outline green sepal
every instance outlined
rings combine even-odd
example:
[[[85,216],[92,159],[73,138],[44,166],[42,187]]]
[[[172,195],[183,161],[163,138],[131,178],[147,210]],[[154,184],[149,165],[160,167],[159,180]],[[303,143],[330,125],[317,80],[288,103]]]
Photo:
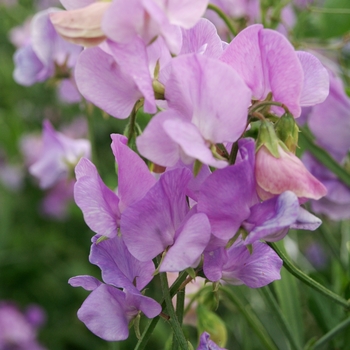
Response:
[[[193,170],[194,176],[196,177],[200,171],[202,167],[203,163],[202,163],[198,160],[196,159],[194,163]]]
[[[96,244],[100,243],[101,242],[109,239],[109,237],[103,236],[102,236],[98,238],[96,242]]]
[[[188,350],[194,350],[194,349],[190,341],[188,341]]]
[[[279,140],[274,129],[273,124],[269,121],[265,120],[261,122],[261,123],[257,140],[256,148],[256,152],[264,145],[275,158],[280,158],[280,155],[278,150],[278,146]]]
[[[196,278],[196,274],[195,270],[191,267],[190,267],[185,270],[192,279],[195,279]]]
[[[253,249],[252,244],[248,244],[247,246],[246,244],[246,247],[248,250],[250,254],[250,256],[253,252]]]
[[[135,316],[134,323],[134,328],[135,334],[138,340],[141,339],[140,326],[140,322],[141,316],[140,311],[136,317]]]
[[[275,125],[275,129],[277,137],[285,144],[289,151],[295,153],[296,149],[298,145],[298,139],[299,129],[292,114],[288,113],[284,113],[280,118]]]

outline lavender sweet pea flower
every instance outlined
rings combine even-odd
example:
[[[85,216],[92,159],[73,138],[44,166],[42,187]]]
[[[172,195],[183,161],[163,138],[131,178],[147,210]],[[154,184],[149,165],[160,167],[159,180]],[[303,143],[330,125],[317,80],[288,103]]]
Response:
[[[50,77],[55,73],[55,64],[60,65],[66,65],[71,69],[75,64],[77,57],[81,50],[81,47],[66,42],[58,35],[49,19],[49,15],[61,10],[54,8],[49,8],[48,10],[42,11],[36,14],[32,20],[31,25],[30,41],[24,46],[18,49],[14,56],[15,65],[14,76],[15,81],[26,86],[45,80]]]
[[[126,339],[128,336],[128,323],[142,310],[148,318],[152,318],[158,315],[161,311],[161,307],[156,301],[143,295],[139,292],[148,284],[153,277],[154,266],[152,261],[140,262],[131,255],[124,244],[122,237],[117,236],[108,240],[97,243],[96,237],[94,237],[89,258],[90,262],[100,267],[105,284],[90,276],[77,276],[70,279],[69,282],[73,287],[81,287],[92,292],[82,305],[78,312],[78,317],[93,333],[102,338],[109,341],[117,341]]]
[[[304,52],[296,53],[293,47],[283,35],[275,31],[269,29],[265,29],[259,24],[248,27],[237,35],[232,41],[222,55],[220,59],[228,64],[237,71],[244,80],[252,92],[254,100],[264,100],[269,93],[272,92],[273,100],[283,103],[287,106],[295,118],[299,117],[301,113],[301,107],[313,105],[323,102],[328,95],[329,87],[329,81],[327,72],[320,62],[312,55]],[[282,113],[281,108],[271,108],[278,114]]]
[[[320,225],[321,221],[300,207],[298,198],[292,191],[287,191],[264,202],[260,203],[257,196],[254,172],[254,140],[250,139],[239,140],[239,156],[236,164],[214,172],[202,183],[198,197],[198,211],[204,213],[208,216],[212,229],[212,233],[214,237],[206,249],[209,252],[226,245],[227,241],[233,237],[241,226],[249,233],[243,243],[246,245],[262,239],[269,241],[276,241],[281,239],[287,234],[289,227],[314,230]]]
[[[196,207],[189,211],[185,194],[186,188],[192,176],[190,171],[184,167],[165,172],[156,183],[141,200],[128,207],[123,213],[121,220],[121,232],[126,245],[133,256],[142,261],[146,261],[155,257],[166,250],[165,256],[160,267],[160,272],[177,272],[198,263],[198,259],[204,250],[210,238],[210,226],[206,215],[196,212]]]
[[[140,293],[131,292],[127,291],[123,291],[110,285],[104,284],[90,276],[78,276],[70,279],[69,282],[72,286],[76,287],[80,286],[88,290],[92,290],[92,292],[84,302],[78,312],[78,317],[86,326],[93,333],[103,339],[109,341],[119,341],[127,339],[129,334],[128,325],[131,320],[142,310],[149,319],[157,316],[161,311],[161,307],[157,302],[150,298],[144,296]]]
[[[153,186],[156,181],[141,158],[127,146],[127,138],[121,135],[112,134],[112,148],[118,167],[119,180],[118,189],[118,195],[112,191],[104,184],[95,167],[91,162],[86,159],[82,159],[76,167],[76,172],[77,182],[74,189],[74,197],[77,204],[81,209],[84,215],[84,219],[90,228],[99,235],[111,238],[115,236],[120,222],[121,214],[125,208],[142,198],[149,189]]]
[[[197,350],[225,350],[227,349],[223,348],[220,347],[210,339],[210,337],[209,333],[205,332],[204,331],[200,337],[200,342],[198,347]]]
[[[75,140],[67,137],[61,133],[54,130],[50,122],[47,119],[43,124],[43,144],[41,156],[35,163],[30,166],[29,171],[31,174],[39,179],[40,188],[46,189],[52,186],[60,180],[67,179],[70,171],[77,163],[81,157],[90,157],[90,145],[89,141],[82,139]]]
[[[40,324],[40,320],[38,323],[34,322],[21,313],[17,306],[9,302],[0,302],[0,348],[3,349],[33,350],[45,350],[37,341],[37,329]]]
[[[222,280],[233,285],[239,285],[244,284],[252,288],[260,288],[280,278],[280,272],[283,262],[273,250],[265,244],[260,242],[256,242],[252,244],[252,252],[251,254],[241,240],[237,240],[229,249],[219,248],[214,251],[205,253],[203,270],[207,278],[212,281],[217,281]]]
[[[180,159],[187,164],[192,163],[196,158],[203,163],[219,168],[227,166],[227,161],[216,159],[209,148],[218,143],[236,141],[246,128],[247,109],[250,104],[251,93],[239,76],[229,67],[216,60],[200,55],[193,54],[180,56],[172,60],[170,75],[165,87],[165,96],[169,106],[168,110],[160,113],[152,119],[142,135],[138,137],[136,143],[141,154],[156,163],[163,166],[174,166]],[[225,90],[225,95],[220,93]]]

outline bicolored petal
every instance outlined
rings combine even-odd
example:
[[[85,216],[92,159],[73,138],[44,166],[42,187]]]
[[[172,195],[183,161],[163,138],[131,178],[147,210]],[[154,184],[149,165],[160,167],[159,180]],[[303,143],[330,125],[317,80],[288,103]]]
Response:
[[[263,239],[266,241],[277,241],[283,238],[280,234],[281,230],[288,228],[295,223],[299,215],[299,202],[297,197],[293,192],[287,191],[280,195],[264,202],[257,204],[251,208],[251,214],[247,221],[248,225],[255,225],[249,233],[247,237],[243,242],[245,245],[250,244],[258,240]]]
[[[117,232],[117,228],[120,217],[119,204],[119,200],[115,193],[105,186],[95,167],[88,159],[82,158],[75,169],[76,173],[77,181],[74,188],[74,197],[77,204],[83,212],[84,218],[85,221],[92,231],[96,232],[99,235],[111,238],[115,236]]]

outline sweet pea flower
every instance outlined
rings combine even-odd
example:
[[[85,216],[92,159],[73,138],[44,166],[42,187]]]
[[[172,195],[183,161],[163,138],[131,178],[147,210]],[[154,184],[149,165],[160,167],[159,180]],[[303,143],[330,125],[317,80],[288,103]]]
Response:
[[[22,85],[29,86],[37,82],[43,81],[54,75],[55,71],[55,65],[61,66],[65,65],[69,68],[74,67],[77,57],[81,50],[81,47],[68,43],[59,36],[55,30],[49,18],[49,15],[61,11],[60,9],[52,8],[36,13],[31,22],[30,40],[23,46],[18,49],[14,55],[15,69],[13,74],[16,82]]]
[[[154,300],[139,293],[150,281],[153,277],[152,275],[155,269],[152,261],[140,262],[131,255],[124,244],[122,237],[116,235],[115,237],[98,243],[96,236],[93,239],[90,255],[90,262],[100,267],[105,284],[91,276],[77,276],[70,279],[69,282],[73,287],[81,287],[92,292],[84,302],[78,312],[78,318],[95,334],[105,340],[110,341],[118,341],[126,339],[129,335],[128,324],[141,310],[149,319],[157,316],[161,311],[161,306]]]
[[[306,52],[296,52],[287,39],[281,34],[273,30],[268,29],[264,29],[262,25],[258,24],[248,27],[239,33],[231,42],[223,53],[220,59],[231,66],[243,79],[251,90],[254,100],[264,100],[270,92],[273,96],[273,100],[285,104],[296,119],[301,115],[301,106],[311,106],[323,102],[328,95],[329,87],[329,82],[328,73],[316,57]],[[271,109],[278,114],[281,114],[281,110],[278,106]]]
[[[239,143],[239,155],[236,164],[215,171],[202,182],[198,196],[198,211],[207,215],[212,228],[212,240],[206,249],[207,253],[220,247],[224,247],[230,239],[234,237],[240,227],[244,228],[247,235],[242,243],[246,245],[262,239],[268,241],[276,241],[281,239],[287,234],[289,227],[314,230],[320,225],[321,221],[300,207],[297,196],[292,191],[287,191],[264,202],[259,201],[256,191],[256,182],[254,174],[255,164],[255,142],[251,139],[241,139]]]
[[[25,316],[13,303],[2,301],[0,304],[0,348],[3,349],[34,350],[45,350],[37,341],[37,330],[42,323],[43,319],[34,320],[28,312]],[[45,318],[43,311],[38,307],[33,305],[39,313],[41,310],[41,315]]]
[[[169,109],[156,115],[150,122],[142,135],[137,138],[136,143],[141,154],[152,161],[163,166],[174,166],[180,159],[187,164],[192,163],[196,159],[203,163],[219,168],[225,167],[228,163],[213,156],[211,149],[216,143],[233,142],[239,138],[246,127],[247,110],[250,103],[251,93],[239,76],[228,66],[216,60],[197,54],[190,54],[177,57],[171,61],[171,71],[165,86],[165,96],[168,103]],[[220,93],[224,90],[225,94]]]
[[[59,132],[56,132],[49,121],[45,120],[43,124],[43,144],[41,154],[37,161],[29,167],[29,172],[35,177],[39,179],[39,184],[41,188],[46,189],[53,186],[54,184],[63,179],[68,179],[70,172],[77,163],[81,157],[90,157],[90,142],[84,139],[72,139]]]
[[[276,280],[280,279],[280,272],[283,262],[275,252],[268,246],[264,243],[258,242],[254,242],[251,247],[252,251],[251,253],[241,240],[237,240],[230,248],[226,249],[222,247],[210,252],[204,253],[204,263],[203,268],[205,276],[210,280],[214,282],[221,280],[232,285],[240,285],[244,284],[251,288],[260,288]]]
[[[103,182],[98,173],[96,168],[89,160],[84,158],[80,160],[75,170],[77,181],[74,190],[74,197],[77,204],[83,212],[84,218],[87,224],[97,235],[112,238],[116,236],[122,214],[125,208],[142,198],[155,183],[156,181],[141,158],[127,146],[127,138],[121,135],[112,134],[112,148],[118,167],[118,194],[109,189]]]

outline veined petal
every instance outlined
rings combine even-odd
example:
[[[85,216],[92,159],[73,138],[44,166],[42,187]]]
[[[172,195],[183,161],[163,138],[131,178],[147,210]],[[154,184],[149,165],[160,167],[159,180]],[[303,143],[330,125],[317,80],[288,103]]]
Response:
[[[156,182],[156,180],[149,170],[145,162],[133,151],[127,146],[127,137],[117,134],[111,134],[112,142],[111,147],[116,161],[118,165],[118,195],[120,200],[119,207],[121,211],[122,211],[129,206],[143,197]]]
[[[187,185],[191,178],[191,172],[187,169],[183,168],[165,172],[159,180],[148,192],[142,199],[124,210],[121,221],[121,231],[125,244],[133,256],[142,261],[146,261],[152,259],[159,254],[166,248],[174,243],[175,232],[188,212],[188,206],[186,200],[185,192]]]
[[[102,272],[102,277],[105,283],[113,285],[119,288],[124,288],[131,291],[135,289],[141,290],[151,281],[153,277],[152,275],[155,269],[152,261],[141,262],[133,257],[127,249],[121,237],[117,235],[113,238],[96,243],[96,239],[94,239],[91,249],[89,260],[92,264],[99,266]]]
[[[193,265],[201,255],[209,241],[210,237],[211,229],[209,221],[206,215],[201,213],[199,213],[191,216],[185,223],[178,234],[174,243],[167,252],[159,270],[161,272],[179,272]]]
[[[119,200],[115,193],[105,186],[94,165],[88,160],[82,157],[76,168],[77,181],[74,187],[74,198],[83,213],[85,221],[92,231],[96,232],[96,233],[110,238],[115,236],[117,232],[117,225],[120,218],[119,204]]]
[[[78,317],[86,326],[91,332],[103,339],[109,341],[118,341],[127,339],[129,335],[128,325],[129,321],[126,314],[127,308],[125,301],[126,298],[125,293],[118,289],[108,285],[102,284],[91,292],[78,311]]]

